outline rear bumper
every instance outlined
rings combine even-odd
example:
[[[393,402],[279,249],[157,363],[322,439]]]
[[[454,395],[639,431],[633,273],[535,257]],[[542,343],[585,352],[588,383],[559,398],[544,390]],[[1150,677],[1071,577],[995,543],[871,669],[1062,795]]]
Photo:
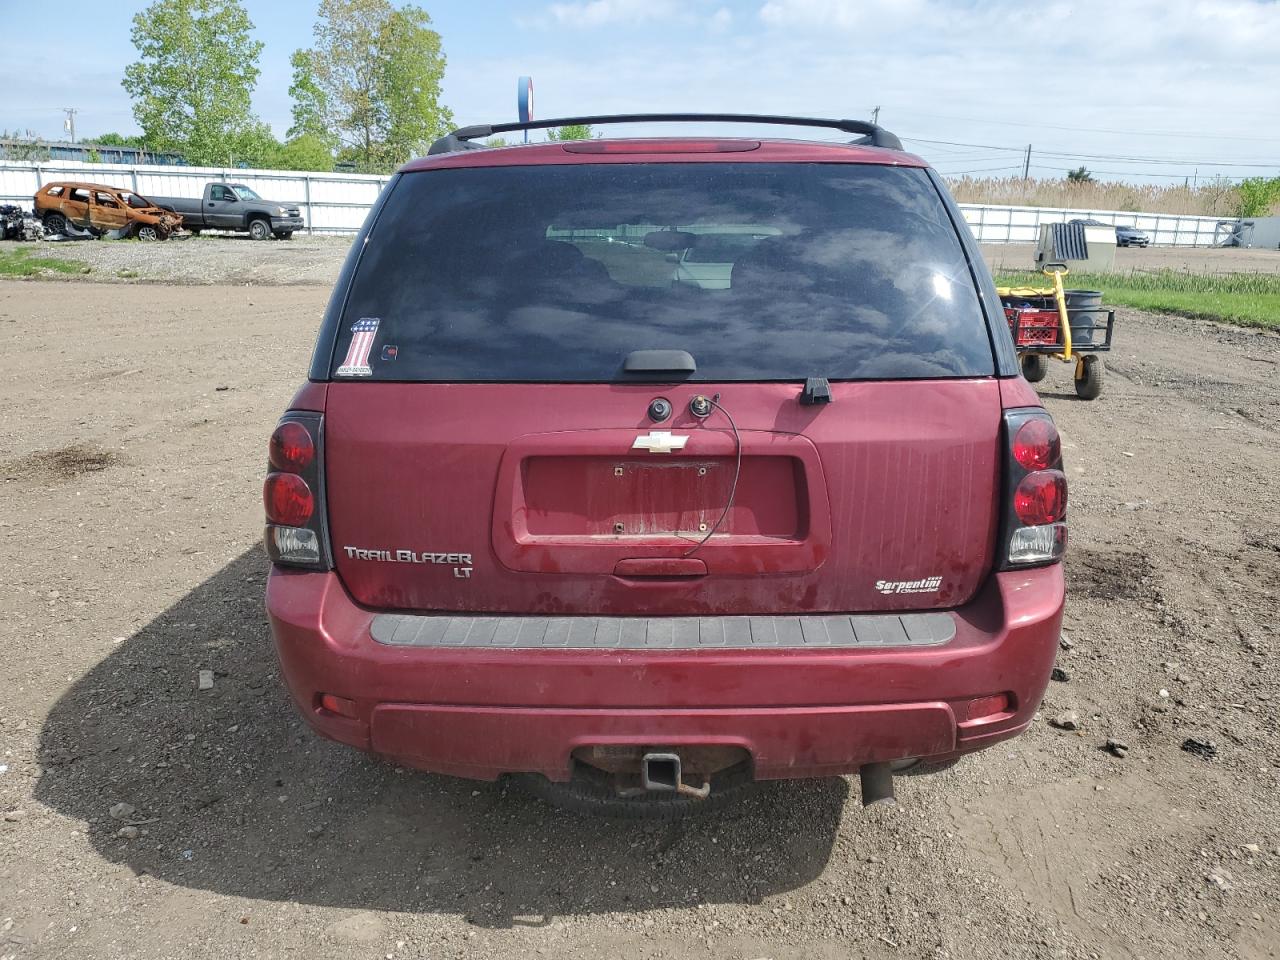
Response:
[[[370,632],[375,613],[355,605],[335,574],[273,570],[267,588],[267,607],[284,678],[303,717],[326,737],[426,770],[481,779],[534,771],[554,780],[567,780],[575,747],[606,744],[669,746],[732,745],[748,750],[756,779],[830,775],[854,771],[864,763],[920,757],[941,760],[977,750],[1019,734],[1029,724],[1044,692],[1057,648],[1064,596],[1062,567],[994,574],[974,601],[953,611],[957,635],[947,643],[929,646],[826,649],[612,650],[393,647],[374,642]],[[1011,709],[970,720],[970,700],[1007,693]],[[321,692],[354,701],[354,719],[318,708]]]

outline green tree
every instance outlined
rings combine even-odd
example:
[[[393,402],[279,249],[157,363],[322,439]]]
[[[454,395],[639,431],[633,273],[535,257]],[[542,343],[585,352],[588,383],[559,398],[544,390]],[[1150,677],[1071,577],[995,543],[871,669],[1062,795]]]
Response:
[[[87,142],[100,146],[126,146],[138,148],[145,148],[145,138],[140,135],[124,135],[114,132],[107,132],[97,137],[89,138]]]
[[[1236,187],[1236,215],[1243,218],[1266,217],[1276,205],[1280,203],[1280,177],[1269,178],[1253,177],[1242,180]]]
[[[452,114],[439,104],[445,64],[440,35],[430,28],[431,18],[419,7],[407,6],[390,15],[379,39],[379,49],[382,55],[378,75],[379,114],[385,126],[385,145],[387,157],[392,163],[401,163],[412,156],[425,153],[433,140],[447,132],[452,126]]]
[[[245,150],[256,153],[263,144],[261,124],[251,113],[251,96],[259,74],[258,59],[264,44],[251,38],[252,22],[239,0],[157,0],[133,18],[132,39],[140,58],[126,67],[123,85],[134,101],[134,116],[143,131],[144,140],[154,149],[179,151],[193,164],[221,164],[245,159]]]
[[[594,134],[590,125],[584,124],[574,124],[563,126],[559,128],[551,128],[546,131],[548,141],[562,141],[585,140],[593,139]]]
[[[244,128],[228,138],[226,146],[227,152],[221,162],[229,166],[244,166],[260,168],[274,168],[280,166],[279,157],[281,145],[274,137],[269,126],[254,117]]]
[[[326,141],[311,134],[304,134],[285,143],[278,152],[275,165],[279,169],[284,169],[315,172],[329,172],[333,170],[334,160],[331,146]]]
[[[504,137],[495,135],[490,137],[484,141],[485,146],[492,148],[496,148],[505,147],[511,145],[509,140]]]
[[[1094,178],[1083,164],[1081,167],[1067,171],[1066,178],[1070,183],[1087,183],[1094,182]]]
[[[329,115],[328,98],[317,80],[310,50],[298,49],[291,55],[290,62],[293,72],[289,93],[292,100],[292,124],[287,133],[290,142],[302,137],[311,137],[327,143],[331,149],[337,145],[337,139],[329,125]]]
[[[452,115],[440,102],[440,85],[446,64],[439,37],[425,11],[411,5],[396,9],[389,0],[321,0],[314,32],[315,46],[307,52],[316,88],[323,94],[325,129],[335,131],[341,144],[340,159],[354,161],[361,170],[382,171],[401,163],[452,126]]]

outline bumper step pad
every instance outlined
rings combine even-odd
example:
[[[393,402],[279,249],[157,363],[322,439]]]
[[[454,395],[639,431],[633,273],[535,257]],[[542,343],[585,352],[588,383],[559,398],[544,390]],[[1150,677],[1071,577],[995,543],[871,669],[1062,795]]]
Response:
[[[602,617],[473,617],[441,615],[380,614],[374,618],[371,631],[374,641],[387,646],[433,648],[654,650],[729,649],[816,649],[918,647],[945,644],[957,635],[953,617],[945,612],[895,615],[829,615],[807,616],[618,618]]]

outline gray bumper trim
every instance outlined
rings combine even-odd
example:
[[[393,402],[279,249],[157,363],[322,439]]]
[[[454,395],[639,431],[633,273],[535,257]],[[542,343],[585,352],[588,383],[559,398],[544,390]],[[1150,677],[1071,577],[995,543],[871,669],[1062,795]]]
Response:
[[[397,647],[511,649],[620,649],[630,650],[693,649],[825,649],[935,646],[952,640],[957,632],[950,613],[932,612],[896,615],[825,615],[801,616],[620,618],[598,617],[505,617],[381,614],[374,618],[370,632],[377,643]]]

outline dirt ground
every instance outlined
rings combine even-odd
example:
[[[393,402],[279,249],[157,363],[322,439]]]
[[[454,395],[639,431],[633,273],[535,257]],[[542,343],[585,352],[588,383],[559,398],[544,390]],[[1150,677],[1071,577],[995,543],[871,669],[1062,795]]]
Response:
[[[1040,387],[1065,436],[1071,492],[1066,641],[1039,720],[1025,736],[932,777],[900,778],[897,807],[861,809],[856,785],[841,779],[770,786],[727,812],[664,827],[570,817],[508,789],[404,771],[312,736],[295,715],[279,682],[261,602],[267,565],[259,547],[265,438],[302,375],[327,292],[322,286],[149,287],[67,282],[0,282],[0,657],[0,959],[29,958],[658,958],[1261,958],[1280,951],[1280,688],[1274,667],[1280,652],[1280,336],[1123,312],[1102,398],[1079,403],[1061,364]],[[1065,733],[1046,721],[1075,709],[1082,729]],[[1187,737],[1216,745],[1211,759],[1180,749]],[[1129,745],[1123,759],[1103,749],[1109,737]],[[197,690],[199,670],[215,671],[214,689]]]

